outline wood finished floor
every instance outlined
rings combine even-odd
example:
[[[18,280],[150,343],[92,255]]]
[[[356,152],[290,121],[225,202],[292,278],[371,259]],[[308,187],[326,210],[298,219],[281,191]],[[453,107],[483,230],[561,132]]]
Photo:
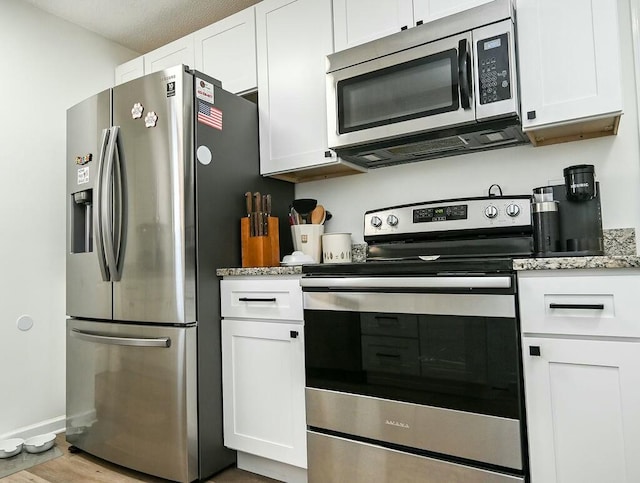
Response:
[[[157,483],[164,483],[168,481],[166,480],[143,474],[118,466],[84,453],[70,453],[68,449],[69,445],[65,440],[63,432],[56,437],[56,445],[63,452],[62,456],[13,474],[1,479],[2,483],[130,483],[134,482]],[[277,483],[275,480],[234,468],[230,468],[204,481],[208,483]]]

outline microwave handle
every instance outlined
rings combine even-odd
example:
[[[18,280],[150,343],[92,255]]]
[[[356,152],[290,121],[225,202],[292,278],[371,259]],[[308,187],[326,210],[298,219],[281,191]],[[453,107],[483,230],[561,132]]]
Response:
[[[469,44],[466,38],[459,41],[458,52],[458,68],[460,87],[460,91],[461,105],[463,109],[469,109],[471,105],[472,92],[471,57],[469,49]]]

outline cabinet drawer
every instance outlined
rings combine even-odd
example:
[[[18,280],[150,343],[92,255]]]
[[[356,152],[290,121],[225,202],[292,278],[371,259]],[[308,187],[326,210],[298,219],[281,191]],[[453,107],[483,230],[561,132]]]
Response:
[[[575,271],[571,270],[549,274],[545,272],[524,272],[518,275],[519,297],[522,328],[522,333],[597,336],[640,337],[640,302],[637,291],[640,281],[640,272],[632,270],[617,270],[612,274],[609,270],[593,271]]]
[[[302,295],[299,279],[249,280],[221,280],[221,317],[261,319],[303,320]]]

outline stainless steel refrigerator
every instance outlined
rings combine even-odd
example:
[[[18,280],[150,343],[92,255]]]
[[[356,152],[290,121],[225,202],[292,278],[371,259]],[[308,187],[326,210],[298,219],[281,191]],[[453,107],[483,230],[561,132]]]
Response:
[[[113,87],[67,110],[67,281],[66,438],[74,447],[123,466],[171,480],[185,482],[205,478],[234,463],[236,454],[223,446],[219,290],[216,268],[240,265],[240,218],[246,215],[243,193],[254,190],[272,194],[272,213],[284,220],[293,196],[293,185],[259,176],[257,105],[223,90],[218,81],[180,65]],[[281,252],[290,250],[290,238],[281,226]]]

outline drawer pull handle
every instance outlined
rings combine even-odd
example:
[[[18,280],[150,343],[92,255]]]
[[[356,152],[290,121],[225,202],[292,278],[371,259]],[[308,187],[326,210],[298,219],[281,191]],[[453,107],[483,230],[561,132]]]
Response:
[[[275,297],[273,298],[254,298],[242,297],[238,299],[238,300],[242,302],[276,302],[277,299]]]
[[[570,304],[550,303],[548,308],[555,309],[569,309],[590,310],[604,310],[604,304]]]
[[[541,355],[541,351],[540,346],[529,346],[529,350],[530,356],[539,356]]]
[[[378,353],[375,353],[376,357],[389,358],[400,358],[400,355],[398,354],[379,353]]]
[[[290,337],[293,338],[297,338],[299,334],[298,331],[292,331],[294,330],[290,331]]]

